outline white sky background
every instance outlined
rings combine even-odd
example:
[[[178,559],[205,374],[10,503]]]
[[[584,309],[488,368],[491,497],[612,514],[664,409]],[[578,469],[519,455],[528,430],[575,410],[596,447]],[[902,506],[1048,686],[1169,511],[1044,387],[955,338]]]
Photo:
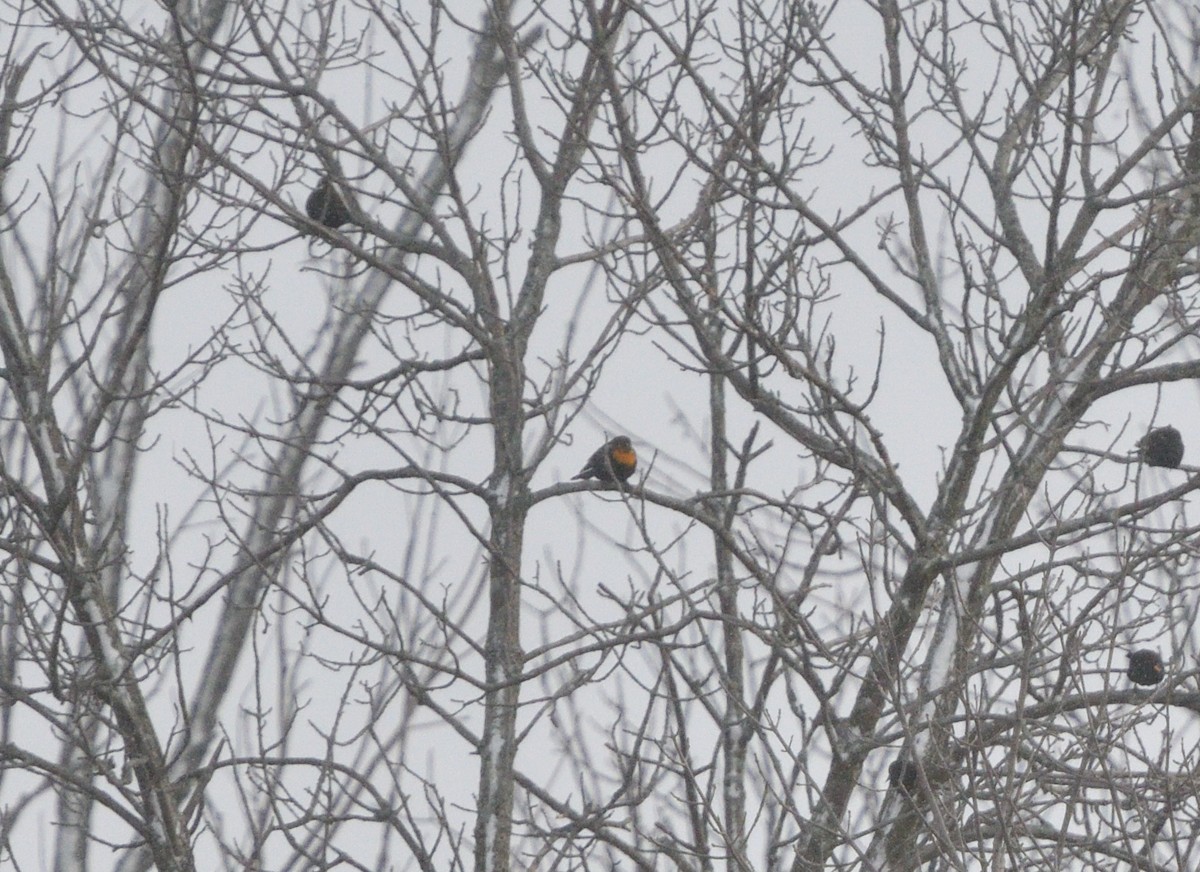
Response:
[[[653,540],[665,548],[688,524],[653,505],[627,507],[611,495],[576,494],[535,507],[525,539],[525,577],[545,588],[526,597],[525,650],[573,631],[563,616],[568,592],[603,620],[618,620],[620,612],[598,594],[601,587],[642,598],[651,586],[666,597],[672,586],[659,578],[633,521],[643,517]],[[572,476],[609,431],[634,436],[652,487],[683,496],[706,488],[707,383],[669,360],[652,332],[624,338],[569,434],[532,480],[535,490]],[[881,388],[870,410],[911,493],[927,509],[963,418],[933,362],[932,345],[845,268],[835,271],[834,298],[823,310],[837,339],[836,371],[871,379],[883,320],[886,330]],[[221,271],[186,279],[166,293],[155,319],[155,363],[166,372],[202,343],[234,307],[230,289],[236,272],[262,279],[262,308],[276,317],[295,349],[321,343],[331,292],[319,270],[341,263],[323,242],[308,243],[271,216],[260,216],[245,242],[258,247]],[[339,509],[329,526],[347,546],[419,585],[428,596],[461,602],[481,641],[487,620],[481,552],[443,503],[403,495],[384,485],[368,485]],[[235,431],[205,427],[193,410],[178,408],[153,418],[146,438],[134,516],[135,568],[144,572],[158,556],[155,531],[163,512],[171,529],[185,517],[200,488],[179,466],[186,456],[231,469],[230,478],[251,489],[261,483],[254,464],[237,461],[243,447]],[[1178,384],[1122,392],[1099,403],[1108,425],[1073,434],[1068,443],[1124,454],[1150,423],[1173,423],[1185,433],[1185,463],[1198,460],[1196,387]],[[888,176],[863,168],[863,140],[851,136],[841,111],[816,95],[802,118],[817,151],[832,149],[828,161],[799,186],[827,212],[851,207]],[[536,204],[530,177],[502,179],[512,155],[508,93],[502,89],[484,131],[466,154],[459,176],[479,186],[473,213],[496,228],[520,187],[525,233]],[[297,682],[303,705],[294,753],[325,753],[315,736],[336,723],[344,735],[369,714],[366,707],[339,708],[347,699],[362,700],[362,685],[391,670],[385,659],[352,677],[344,665],[325,672],[306,659]],[[196,396],[186,398],[216,420],[267,423],[286,415],[291,400],[274,380],[233,358],[215,369]],[[613,309],[607,289],[583,266],[556,276],[528,359],[552,359],[562,350],[562,326],[578,308],[578,355]],[[376,640],[382,633],[370,596],[379,590],[395,602],[395,585],[373,573],[346,578],[318,536],[309,536],[295,560],[309,560],[327,616]],[[361,645],[309,625],[303,612],[274,613],[309,595],[294,575],[285,595],[269,593],[257,642],[264,664],[293,661],[302,649],[335,661],[363,657]],[[470,809],[477,784],[477,758],[430,715],[417,711],[417,728],[403,746],[404,764],[429,776],[449,803]],[[589,785],[543,720],[517,759],[519,768],[577,802]],[[383,76],[366,85],[361,67],[327,74],[322,84],[349,116],[367,123],[382,116],[385,102],[405,99]],[[871,82],[878,76],[879,24],[850,2],[834,20],[835,43]],[[176,586],[192,585],[209,542],[226,536],[225,526],[203,505],[169,547]],[[787,496],[812,476],[812,463],[774,433],[775,447],[755,466],[751,483],[772,496]],[[613,710],[601,703],[628,692],[630,713],[640,713],[636,692],[617,675],[581,693],[577,718],[593,717],[590,754],[603,759]],[[229,699],[226,726],[238,753],[254,753],[255,742],[237,708],[277,694],[279,676],[265,667],[256,675],[247,656],[243,687]],[[664,563],[692,586],[712,577],[712,543],[698,530],[664,552]],[[342,470],[397,467],[406,462],[378,439],[356,436],[326,451]],[[487,428],[476,427],[443,459],[448,471],[479,481],[491,470]],[[853,575],[827,589],[829,622],[868,608],[862,577]],[[454,96],[472,44],[460,28],[448,24],[440,56]],[[479,382],[463,373],[450,376],[464,414],[483,415],[487,404]],[[437,357],[465,346],[462,335],[433,326],[417,335],[421,351]],[[240,165],[242,171],[275,188],[280,153],[263,148]],[[300,206],[316,176],[317,160],[308,155],[305,173],[289,171],[282,198]],[[184,633],[197,669],[214,608],[201,611]],[[857,234],[874,267],[887,270],[872,221],[863,220]],[[1193,642],[1169,635],[1166,615],[1159,634],[1135,640],[1170,652]],[[991,61],[974,63],[975,46],[961,47],[980,90],[992,79]],[[1184,474],[1147,471],[1140,480],[1142,490],[1177,484]],[[228,820],[240,813],[229,783],[223,783],[215,812]],[[376,727],[386,734],[407,706],[402,697],[383,708]],[[360,378],[395,364],[370,343],[378,357],[365,357],[355,375]],[[666,187],[679,162],[666,152],[649,163]],[[560,255],[583,249],[578,213],[559,247]],[[685,181],[666,211],[684,215],[696,191]],[[162,693],[156,702],[164,733],[173,717],[174,693]],[[411,312],[412,300],[398,286],[385,303],[387,311]],[[730,439],[740,444],[753,419],[743,414],[731,416]],[[1115,483],[1130,471],[1113,460],[1096,473]],[[443,691],[444,702],[473,700],[473,691],[462,685]],[[1143,132],[1135,113],[1115,104],[1110,113],[1129,118],[1130,138]],[[877,753],[862,779],[880,778],[890,757]],[[1128,57],[1132,77],[1146,76],[1150,57]],[[423,444],[399,432],[393,438],[420,459]],[[381,221],[395,211],[363,197],[360,202]],[[794,541],[791,564],[802,567],[810,542]],[[250,330],[232,332],[243,352],[256,347]],[[360,183],[366,193],[387,190],[375,173]],[[312,772],[299,770],[286,776],[301,791]],[[464,428],[450,425],[437,434],[447,442],[461,437]],[[17,172],[32,184],[35,162],[27,157]],[[430,624],[421,640],[436,649],[441,639]],[[32,855],[42,857],[52,836],[46,828]],[[546,679],[551,685],[569,678],[574,670],[561,668]],[[245,207],[225,208],[230,219],[251,220]],[[179,678],[186,689],[204,676],[185,670]],[[454,811],[454,821],[470,830],[470,811]],[[460,18],[474,27],[480,16],[474,4]],[[213,564],[224,570],[230,551],[222,545]],[[1154,744],[1161,722],[1147,723],[1147,742]],[[97,847],[97,868],[107,868],[111,854]],[[353,31],[354,6],[337,9]],[[694,742],[713,740],[698,720]],[[147,3],[147,21],[160,20],[161,8]],[[477,523],[485,517],[480,505],[466,501]],[[287,355],[278,336],[267,343],[276,354]],[[1113,501],[1128,499],[1135,484],[1130,480]],[[930,125],[928,147],[939,145],[936,123]],[[1185,342],[1176,353],[1191,358],[1196,347]],[[385,50],[386,39],[371,33],[367,41]],[[722,66],[715,66],[711,80],[720,91]],[[945,286],[960,292],[961,278],[947,278]],[[522,698],[536,698],[540,689],[532,682]],[[546,124],[554,129],[560,114],[547,111]],[[519,284],[523,264],[514,263],[511,278]],[[524,258],[529,248],[519,242],[511,253]],[[898,200],[877,213],[901,213]],[[781,702],[782,729],[787,732],[789,713]],[[390,860],[406,869],[402,848]],[[545,371],[534,363],[529,372],[537,380]],[[311,467],[314,480],[335,480]],[[650,649],[629,655],[654,660]],[[866,789],[859,804],[877,801]],[[541,437],[535,422],[527,436]]]

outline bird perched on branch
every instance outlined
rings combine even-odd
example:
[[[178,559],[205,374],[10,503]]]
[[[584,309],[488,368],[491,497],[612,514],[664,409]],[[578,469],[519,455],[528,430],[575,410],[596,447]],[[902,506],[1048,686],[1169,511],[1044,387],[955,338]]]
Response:
[[[911,793],[915,791],[918,783],[918,771],[916,766],[912,761],[897,759],[888,766],[888,780],[890,785],[895,788],[899,788]]]
[[[637,468],[637,455],[628,436],[617,436],[607,442],[591,456],[581,471],[571,480],[594,478],[607,483],[623,482],[629,478]]]
[[[1179,431],[1170,425],[1150,430],[1138,443],[1138,457],[1148,465],[1175,469],[1179,467],[1183,456],[1183,442]]]
[[[331,181],[329,177],[323,177],[307,198],[305,206],[305,211],[309,218],[330,228],[334,229],[351,222],[353,217],[348,206],[345,196]]]
[[[1159,654],[1155,650],[1144,649],[1128,653],[1129,661],[1127,675],[1133,683],[1144,686],[1153,686],[1158,684],[1162,679],[1164,672],[1163,662]]]

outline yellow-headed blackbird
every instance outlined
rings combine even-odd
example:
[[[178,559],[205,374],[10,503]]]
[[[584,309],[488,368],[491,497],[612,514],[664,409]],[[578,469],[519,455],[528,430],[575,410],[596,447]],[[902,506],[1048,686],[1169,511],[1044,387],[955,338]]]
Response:
[[[1129,653],[1129,661],[1127,672],[1129,679],[1136,684],[1146,686],[1152,686],[1158,684],[1162,679],[1164,671],[1163,663],[1159,654],[1155,650],[1143,649]]]
[[[580,473],[574,476],[572,480],[593,478],[610,483],[627,480],[637,468],[637,455],[628,436],[618,436],[607,442],[591,456]]]
[[[896,759],[888,766],[888,781],[891,786],[911,793],[915,791],[918,783],[918,771],[916,765],[911,761]]]
[[[1170,468],[1178,468],[1183,458],[1183,442],[1179,431],[1170,425],[1150,430],[1138,443],[1139,458],[1150,466]]]
[[[326,226],[335,229],[352,221],[352,216],[343,193],[327,177],[323,177],[307,198],[305,206],[305,211],[309,218]]]

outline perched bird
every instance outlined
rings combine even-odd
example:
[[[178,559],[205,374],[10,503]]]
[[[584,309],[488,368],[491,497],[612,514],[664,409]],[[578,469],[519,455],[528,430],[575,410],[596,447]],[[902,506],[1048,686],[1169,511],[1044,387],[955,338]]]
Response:
[[[1129,679],[1136,684],[1146,686],[1154,686],[1162,680],[1164,668],[1160,655],[1155,651],[1147,649],[1144,649],[1128,653],[1129,661],[1127,672]]]
[[[327,177],[323,177],[307,198],[305,206],[305,211],[309,218],[326,226],[335,229],[352,221],[352,216],[343,193]]]
[[[637,468],[637,455],[628,436],[617,436],[606,443],[591,456],[581,471],[571,480],[594,478],[604,482],[613,483],[627,480]]]
[[[1178,468],[1183,458],[1183,442],[1179,431],[1170,425],[1150,430],[1138,443],[1138,457],[1149,466],[1171,468]]]
[[[918,771],[916,765],[911,761],[896,759],[888,766],[888,780],[890,785],[895,788],[900,788],[907,792],[915,791],[918,781]]]

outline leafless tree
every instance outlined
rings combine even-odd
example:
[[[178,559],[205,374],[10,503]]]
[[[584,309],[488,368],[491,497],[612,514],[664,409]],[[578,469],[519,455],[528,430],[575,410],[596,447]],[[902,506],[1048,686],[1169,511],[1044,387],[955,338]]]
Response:
[[[1099,0],[1023,3],[564,0],[560,3],[7,0],[0,102],[0,862],[17,869],[681,869],[1181,869],[1197,865],[1197,649],[1195,381],[1200,375],[1200,14],[1191,2]],[[634,437],[639,469],[625,481],[571,480],[594,450],[618,433]],[[1139,439],[1163,426],[1182,432],[1183,464]]]

